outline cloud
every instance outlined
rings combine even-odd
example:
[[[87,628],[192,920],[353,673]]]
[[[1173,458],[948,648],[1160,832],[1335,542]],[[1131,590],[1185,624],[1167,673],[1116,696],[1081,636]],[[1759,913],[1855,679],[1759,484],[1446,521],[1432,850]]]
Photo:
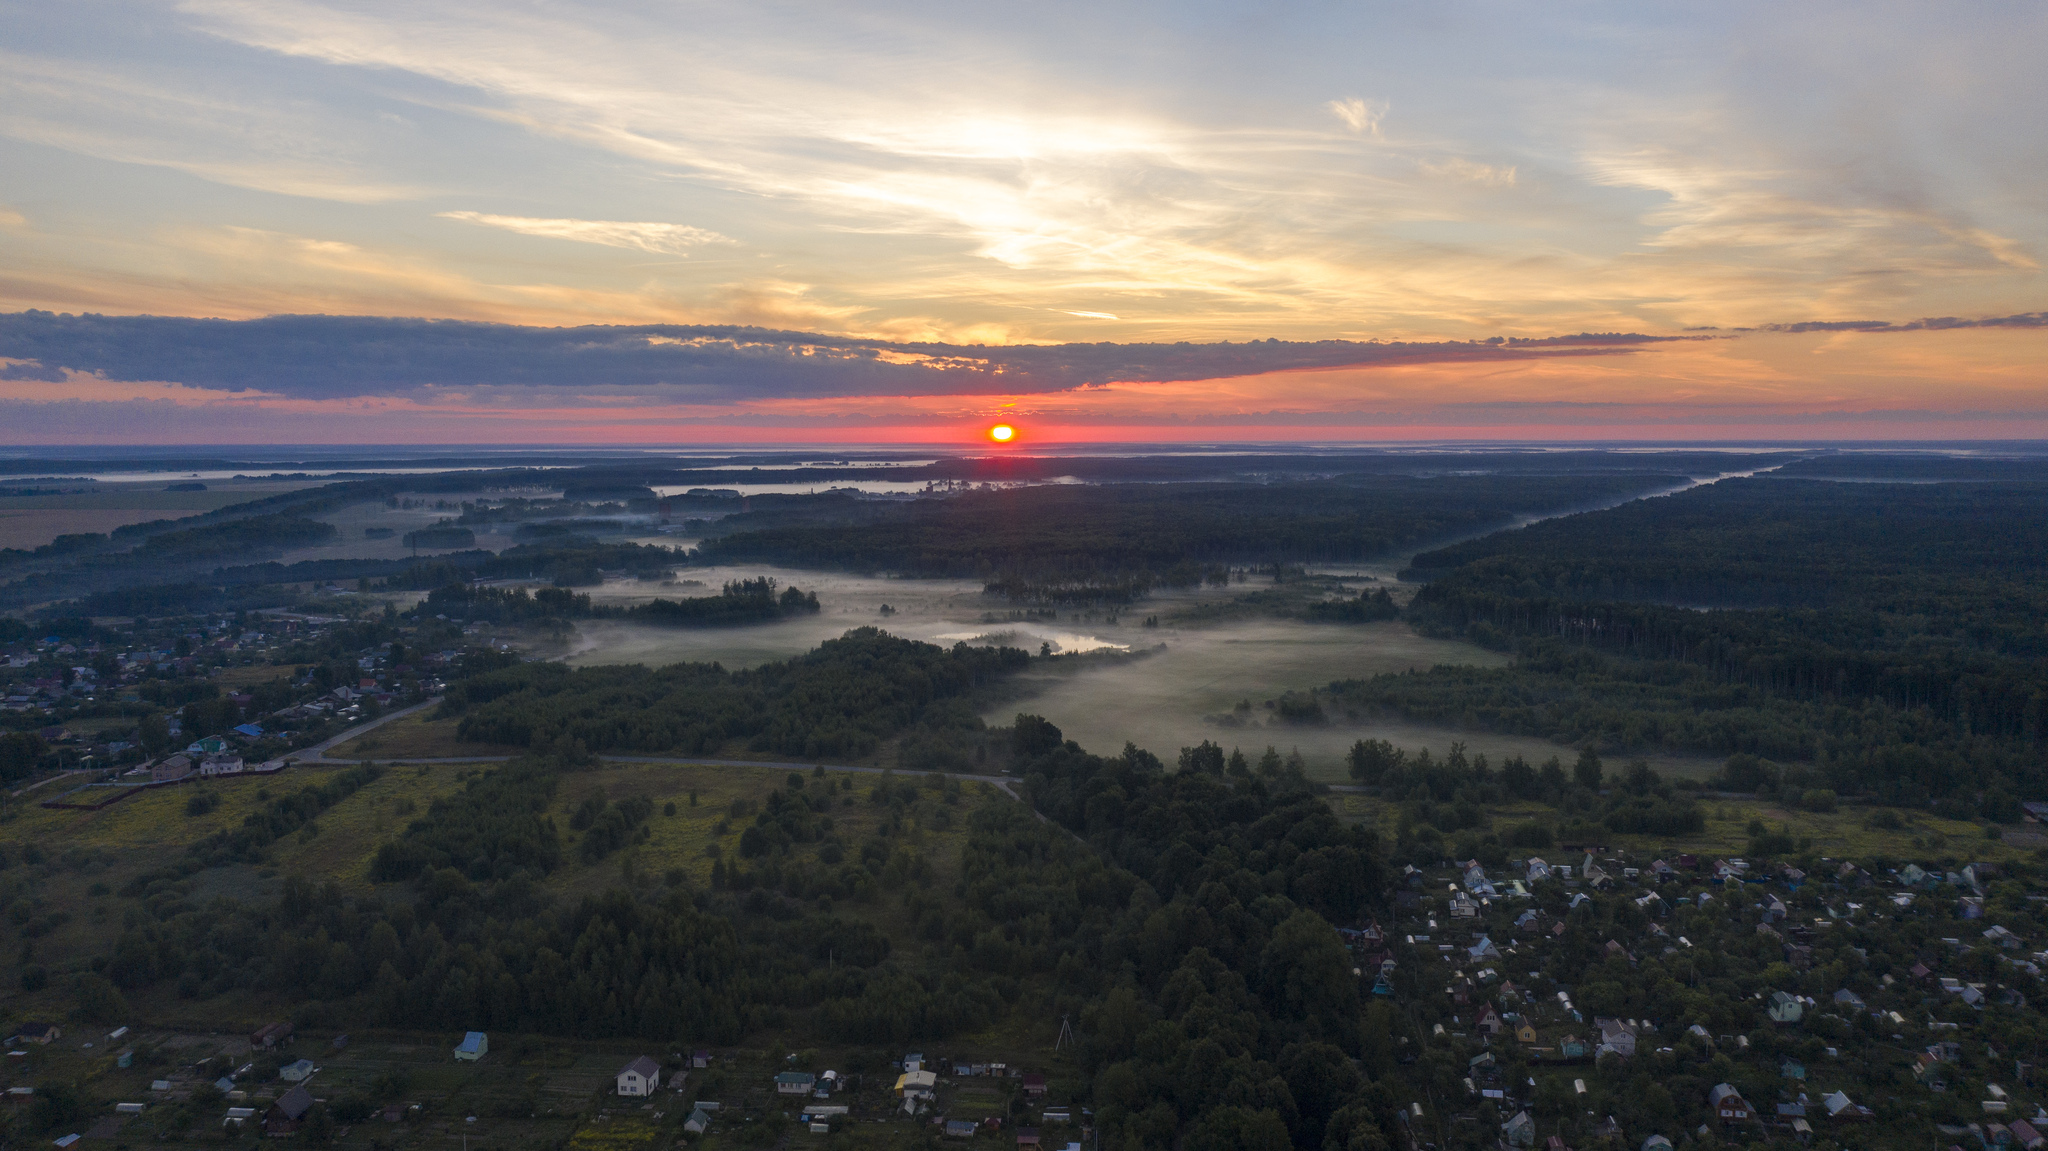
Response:
[[[1356,97],[1329,102],[1328,109],[1354,133],[1376,139],[1382,138],[1382,124],[1390,109],[1390,105],[1383,101],[1369,101]]]
[[[1067,311],[1063,314],[1084,318],[1110,320],[1116,320],[1120,318],[1116,315],[1111,313],[1096,311]]]
[[[499,228],[521,234],[548,237],[663,254],[686,255],[689,248],[705,244],[731,244],[737,242],[719,233],[686,225],[666,223],[519,217],[488,214],[471,211],[438,212],[440,217]]]
[[[1517,166],[1494,166],[1454,157],[1443,161],[1421,161],[1418,166],[1426,174],[1437,177],[1455,179],[1493,187],[1513,187],[1517,179]]]
[[[1435,342],[1280,341],[1150,344],[977,345],[898,342],[729,325],[650,325],[549,328],[473,322],[341,316],[277,316],[244,321],[145,316],[62,315],[34,310],[0,316],[0,355],[19,362],[8,370],[35,379],[63,369],[113,380],[166,381],[193,387],[322,399],[373,396],[447,396],[451,389],[542,389],[572,404],[610,390],[655,390],[672,402],[718,404],[771,398],[1023,394],[1056,392],[1123,381],[1170,382],[1387,365],[1625,355],[1644,345],[1699,338],[1618,333]]]
[[[1811,321],[1781,324],[1758,325],[1755,330],[1789,333],[1838,332],[1885,333],[1997,328],[2010,329],[2048,329],[2048,312],[2032,312],[1999,317],[1964,319],[1953,317],[1929,317],[1901,323],[1885,321]]]

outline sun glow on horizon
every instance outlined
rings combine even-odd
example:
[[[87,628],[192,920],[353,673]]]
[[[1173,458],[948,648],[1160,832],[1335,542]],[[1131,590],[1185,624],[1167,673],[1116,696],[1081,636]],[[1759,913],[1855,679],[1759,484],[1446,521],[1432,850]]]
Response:
[[[1006,424],[999,424],[990,428],[987,434],[990,439],[997,443],[1008,443],[1013,441],[1017,434],[1016,430],[1013,426]]]

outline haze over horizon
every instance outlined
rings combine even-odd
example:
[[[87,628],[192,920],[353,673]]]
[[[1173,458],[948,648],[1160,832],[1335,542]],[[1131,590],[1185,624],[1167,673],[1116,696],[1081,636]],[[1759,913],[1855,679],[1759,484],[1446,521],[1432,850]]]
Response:
[[[968,444],[1001,419],[1032,443],[1390,440],[1911,440],[2048,438],[2048,228],[2041,197],[2048,83],[2034,61],[2048,18],[2039,5],[1525,9],[1038,5],[1000,12],[899,5],[440,4],[116,0],[61,6],[10,3],[0,100],[0,410],[18,443]]]

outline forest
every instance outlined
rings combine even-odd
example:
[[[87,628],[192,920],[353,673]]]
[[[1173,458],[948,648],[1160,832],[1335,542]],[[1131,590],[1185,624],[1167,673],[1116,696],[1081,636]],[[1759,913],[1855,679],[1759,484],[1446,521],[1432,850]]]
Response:
[[[980,492],[867,510],[858,524],[753,527],[748,512],[729,516],[691,555],[696,563],[766,562],[801,567],[897,572],[908,576],[983,579],[1015,597],[1054,599],[1062,586],[1095,587],[1107,598],[1130,598],[1156,583],[1177,587],[1199,583],[1223,565],[1356,561],[1414,544],[1503,525],[1521,513],[1563,508],[1678,485],[1682,480],[1658,474],[1624,473],[1586,476],[1349,476],[1334,480],[1239,484],[1050,485]]]
[[[593,606],[589,596],[561,587],[543,587],[529,594],[526,590],[457,583],[434,589],[415,610],[414,615],[443,616],[475,622],[542,622],[581,619],[619,619],[659,626],[686,627],[730,626],[766,622],[797,614],[815,613],[820,610],[816,595],[790,586],[777,595],[777,581],[770,576],[726,582],[718,595],[677,599],[655,597],[645,604]]]
[[[1418,627],[1517,653],[1507,669],[1455,667],[1332,685],[1334,695],[1357,714],[1386,713],[1614,748],[1665,747],[1803,762],[1836,790],[1910,805],[1945,799],[2011,819],[2014,796],[2048,792],[2038,750],[2048,726],[2048,558],[2034,542],[2048,537],[2048,485],[2002,483],[1875,485],[1760,478],[1736,480],[1543,523],[1417,556],[1412,573],[1431,577],[1408,609]]]
[[[732,740],[752,751],[812,759],[865,756],[906,728],[979,730],[981,722],[969,702],[973,692],[1025,667],[1031,657],[1013,648],[944,648],[895,637],[863,626],[794,659],[737,672],[714,664],[679,664],[652,670],[639,665],[570,668],[554,663],[524,663],[451,685],[440,708],[442,717],[459,717],[458,734],[464,740],[536,748],[577,745],[591,750],[713,754]]]

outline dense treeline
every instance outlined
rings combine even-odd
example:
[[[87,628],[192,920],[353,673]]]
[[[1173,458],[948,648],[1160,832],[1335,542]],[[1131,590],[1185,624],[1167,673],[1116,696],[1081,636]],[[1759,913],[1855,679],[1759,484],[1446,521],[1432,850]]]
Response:
[[[658,597],[647,603],[627,606],[593,605],[589,596],[558,587],[539,588],[529,594],[525,589],[456,584],[435,589],[420,605],[417,613],[480,622],[532,622],[591,618],[620,619],[660,626],[699,627],[738,625],[772,621],[789,615],[819,612],[816,595],[791,587],[776,595],[777,581],[764,577],[726,582],[718,595],[674,600]]]
[[[194,861],[137,880],[147,913],[124,930],[104,971],[126,990],[169,981],[187,998],[256,987],[300,998],[299,1019],[417,1028],[490,1028],[524,1032],[734,1044],[763,1027],[807,1026],[844,1043],[934,1039],[987,1026],[1018,997],[1021,978],[1059,966],[1084,904],[1122,909],[1134,885],[1003,797],[971,813],[961,882],[949,900],[931,887],[931,873],[907,828],[962,802],[958,782],[937,790],[881,779],[868,798],[890,815],[855,855],[828,854],[836,839],[805,856],[772,842],[749,866],[718,860],[711,891],[694,891],[675,876],[635,893],[623,888],[561,908],[535,882],[563,862],[563,832],[539,813],[561,779],[588,766],[575,756],[547,756],[480,773],[459,795],[439,802],[398,841],[426,854],[379,853],[377,883],[408,879],[411,890],[351,896],[290,876],[277,903],[260,908],[190,897]],[[822,910],[833,899],[870,902],[897,893],[944,962],[910,966],[893,959],[890,939],[868,923]],[[570,822],[583,824],[576,854],[587,862],[603,857],[618,832],[650,817],[649,800],[587,800]],[[778,811],[806,810],[805,776],[774,791],[756,826],[778,826]],[[840,784],[815,778],[810,789],[825,807]],[[394,875],[386,860],[408,858]]]
[[[1201,581],[1204,568],[1219,565],[1352,561],[1419,542],[1506,523],[1519,513],[1572,506],[1677,484],[1670,476],[1634,476],[1456,477],[1358,476],[1336,481],[1230,484],[1055,485],[970,493],[890,508],[860,523],[750,529],[745,513],[728,519],[729,534],[706,540],[693,555],[704,563],[763,562],[1017,583],[1028,588],[1072,584],[1129,585],[1133,576],[1184,586]]]
[[[1416,571],[1442,575],[1419,592],[1410,610],[1423,627],[1518,651],[1509,669],[1447,668],[1336,686],[1350,707],[1616,747],[1657,746],[1815,762],[1834,789],[1909,804],[1947,795],[2048,794],[2036,751],[2048,727],[2048,578],[2048,484],[1847,484],[1743,479],[1538,525],[1417,557]]]
[[[873,628],[859,628],[803,656],[745,671],[730,671],[716,664],[680,664],[653,670],[637,665],[572,669],[553,663],[523,664],[456,684],[447,692],[443,714],[461,716],[457,734],[465,740],[534,747],[574,742],[594,751],[708,753],[741,739],[753,750],[808,758],[868,756],[886,739],[915,724],[980,725],[971,710],[954,706],[971,692],[1023,667],[1030,657],[1015,649],[970,648],[963,644],[947,649],[894,637]]]
[[[1450,855],[1496,867],[1507,863],[1509,849],[1547,849],[1559,843],[1598,842],[1606,831],[1669,836],[1699,833],[1705,826],[1705,814],[1692,798],[1679,793],[1642,760],[1633,761],[1617,777],[1609,777],[1598,754],[1587,748],[1568,769],[1557,755],[1536,766],[1517,754],[1493,768],[1484,754],[1468,757],[1464,743],[1453,742],[1447,755],[1438,760],[1425,748],[1413,756],[1383,740],[1359,740],[1346,756],[1351,777],[1400,805],[1399,835],[1392,852],[1395,861],[1430,867]],[[1533,822],[1500,834],[1490,827],[1484,809],[1511,800],[1540,801],[1556,809],[1563,823]]]
[[[436,799],[422,818],[411,823],[399,838],[381,845],[372,861],[371,880],[382,883],[412,878],[424,870],[455,867],[477,880],[508,879],[522,869],[541,875],[551,873],[561,862],[560,838],[545,811],[557,789],[560,771],[557,765],[527,759],[471,778],[462,792]]]
[[[1400,611],[1385,588],[1363,590],[1356,598],[1319,601],[1308,604],[1302,610],[1305,618],[1320,622],[1362,623],[1398,618]]]
[[[1060,973],[1089,992],[1081,1054],[1106,1144],[1123,1147],[1256,1148],[1318,1147],[1355,1151],[1384,1146],[1403,1096],[1390,1081],[1402,1023],[1385,1004],[1362,1005],[1351,962],[1331,923],[1349,924],[1380,907],[1389,883],[1375,833],[1337,821],[1306,781],[1271,756],[1258,769],[1210,744],[1182,751],[1185,770],[1166,771],[1158,759],[1131,746],[1115,759],[1091,756],[1039,717],[1020,716],[1013,731],[1027,791],[1039,808],[1138,880],[1136,891],[1098,942],[1085,929]]]

